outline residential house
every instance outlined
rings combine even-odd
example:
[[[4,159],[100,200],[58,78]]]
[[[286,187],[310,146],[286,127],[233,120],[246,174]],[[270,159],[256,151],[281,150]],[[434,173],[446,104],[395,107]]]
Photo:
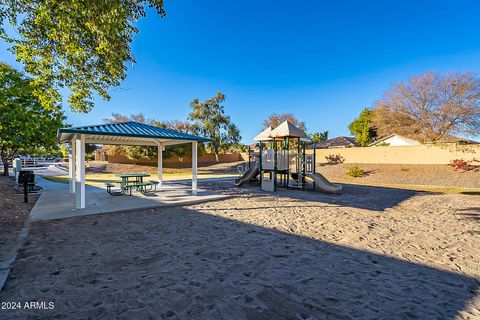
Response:
[[[392,134],[377,140],[369,145],[369,147],[374,146],[376,147],[381,146],[408,146],[421,145],[422,143],[416,140],[412,139],[396,134]]]
[[[349,148],[356,147],[360,146],[358,145],[353,137],[352,137],[341,136],[337,137],[320,142],[314,144],[310,144],[306,147],[309,149],[315,148],[316,149],[321,149],[342,148]]]
[[[448,144],[452,143],[457,144],[479,144],[475,141],[453,136],[447,136],[440,140],[435,142],[425,142],[423,143],[418,140],[410,138],[405,137],[397,134],[392,134],[377,140],[368,146],[376,146],[374,147],[383,146],[393,146],[391,147],[399,146],[412,146],[426,144]]]

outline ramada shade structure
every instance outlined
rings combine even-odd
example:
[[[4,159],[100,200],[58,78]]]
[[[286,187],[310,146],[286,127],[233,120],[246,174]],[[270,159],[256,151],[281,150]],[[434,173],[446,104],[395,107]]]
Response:
[[[57,133],[57,138],[60,143],[69,143],[70,147],[69,164],[69,180],[70,192],[76,194],[76,208],[79,209],[85,208],[85,144],[127,145],[144,146],[156,146],[158,149],[158,180],[160,187],[162,184],[162,169],[163,152],[164,146],[177,144],[192,143],[192,194],[197,195],[197,143],[210,141],[209,139],[184,133],[179,131],[147,125],[142,123],[130,121],[130,122],[113,123],[96,125],[64,128],[59,129]]]

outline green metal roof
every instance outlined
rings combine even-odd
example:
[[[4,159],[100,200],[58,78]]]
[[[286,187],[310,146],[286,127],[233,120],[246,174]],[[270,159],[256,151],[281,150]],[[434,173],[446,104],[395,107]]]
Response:
[[[178,131],[144,124],[132,121],[124,122],[85,126],[72,127],[59,129],[56,136],[61,143],[69,141],[74,134],[81,134],[97,136],[119,137],[170,140],[182,140],[204,142],[210,141],[209,139],[202,137],[192,135]]]

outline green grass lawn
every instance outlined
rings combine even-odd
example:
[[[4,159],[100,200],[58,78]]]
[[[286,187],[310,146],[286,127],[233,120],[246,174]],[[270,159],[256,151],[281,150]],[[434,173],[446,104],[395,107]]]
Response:
[[[107,182],[111,182],[120,181],[121,179],[114,174],[100,173],[87,173],[86,176],[86,185],[95,186],[103,185]],[[178,180],[191,179],[191,173],[163,173],[163,181],[174,181]],[[223,173],[219,174],[213,173],[198,173],[198,179],[207,178],[226,178],[235,177],[239,174]],[[44,179],[55,182],[64,183],[69,183],[68,175],[62,175],[60,176],[42,176]],[[156,179],[156,174],[151,174],[151,177],[144,178],[146,181]]]

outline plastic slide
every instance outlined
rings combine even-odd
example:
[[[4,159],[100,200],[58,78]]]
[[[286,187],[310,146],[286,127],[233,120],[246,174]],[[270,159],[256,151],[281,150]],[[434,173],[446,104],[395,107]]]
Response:
[[[341,193],[342,191],[342,186],[340,185],[334,184],[327,180],[324,176],[319,173],[306,173],[306,176],[311,179],[315,182],[315,186],[316,190],[318,188],[321,192],[330,193]]]
[[[256,163],[254,166],[250,168],[246,171],[238,178],[234,180],[234,184],[237,186],[239,186],[247,182],[249,182],[259,174],[259,171],[258,166]]]

